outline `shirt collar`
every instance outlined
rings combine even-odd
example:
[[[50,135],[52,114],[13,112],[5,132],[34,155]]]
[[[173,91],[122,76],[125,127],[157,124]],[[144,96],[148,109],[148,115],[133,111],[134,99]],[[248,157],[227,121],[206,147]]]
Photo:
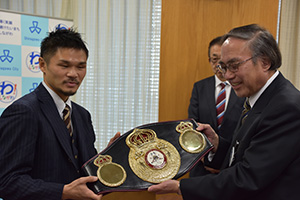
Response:
[[[229,85],[229,82],[227,81],[222,81],[215,75],[214,74],[215,80],[215,88],[219,86],[221,82],[222,83],[226,83],[226,85]]]
[[[251,107],[252,108],[258,99],[261,95],[266,89],[274,80],[279,74],[279,72],[277,69],[276,72],[271,76],[263,87],[255,94],[249,97],[249,103]]]
[[[66,104],[70,107],[70,112],[72,112],[72,110],[71,101],[69,97],[65,103],[51,88],[47,86],[47,84],[43,81],[42,83],[43,85],[50,94],[52,98],[53,99],[59,113],[62,118],[62,113],[64,109]]]

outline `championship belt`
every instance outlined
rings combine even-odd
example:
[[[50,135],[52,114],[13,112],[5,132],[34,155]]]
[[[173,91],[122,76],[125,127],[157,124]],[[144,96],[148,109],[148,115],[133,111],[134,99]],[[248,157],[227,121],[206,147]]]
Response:
[[[150,186],[164,181],[170,179],[178,179],[193,168],[199,160],[213,148],[212,144],[208,140],[205,135],[195,130],[198,125],[192,118],[188,120],[162,122],[143,125],[135,128],[125,133],[115,141],[108,147],[85,163],[82,167],[83,174],[90,176],[98,176],[99,180],[94,183],[88,183],[89,188],[97,194],[118,191],[130,191],[145,190]]]

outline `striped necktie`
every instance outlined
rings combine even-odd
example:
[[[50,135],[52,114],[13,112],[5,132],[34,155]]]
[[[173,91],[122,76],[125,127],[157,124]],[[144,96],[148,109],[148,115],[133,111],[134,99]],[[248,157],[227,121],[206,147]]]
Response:
[[[217,117],[217,124],[219,130],[221,126],[221,125],[224,115],[225,111],[226,95],[226,91],[225,89],[226,83],[220,83],[221,89],[217,97],[216,105]]]
[[[71,125],[70,112],[70,108],[66,103],[66,105],[63,111],[63,119],[66,126],[68,130],[71,137],[72,137],[72,130]]]
[[[244,108],[243,113],[242,111],[242,115],[241,124],[243,124],[246,119],[251,108],[249,101],[249,98],[246,98],[246,99],[243,106]]]

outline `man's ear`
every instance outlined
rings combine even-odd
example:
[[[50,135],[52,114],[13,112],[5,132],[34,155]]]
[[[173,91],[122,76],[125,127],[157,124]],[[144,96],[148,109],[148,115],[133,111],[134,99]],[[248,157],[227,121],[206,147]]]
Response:
[[[271,63],[269,59],[267,58],[261,58],[262,68],[263,66],[264,71],[268,71],[271,66]]]
[[[42,72],[45,73],[45,69],[47,64],[46,64],[45,60],[41,57],[39,57],[39,67]]]

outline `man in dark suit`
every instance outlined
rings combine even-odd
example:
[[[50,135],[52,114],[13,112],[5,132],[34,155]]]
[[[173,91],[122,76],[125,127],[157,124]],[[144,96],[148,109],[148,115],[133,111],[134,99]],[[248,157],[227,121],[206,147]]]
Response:
[[[220,199],[224,200],[231,199],[279,200],[284,199],[297,200],[300,196],[299,186],[300,182],[300,122],[300,92],[277,70],[281,65],[281,55],[275,39],[268,31],[257,25],[253,24],[232,29],[225,37],[222,45],[220,67],[225,77],[230,83],[238,96],[247,97],[248,103],[233,137],[231,144],[229,144],[216,134],[208,124],[200,124],[198,130],[204,132],[215,147],[213,151],[216,156],[212,159],[224,158],[220,173],[185,179],[180,181],[168,180],[147,190],[158,193],[177,192],[183,195],[183,199]]]
[[[5,110],[0,119],[0,197],[6,200],[17,199],[24,199],[28,200],[37,199],[101,199],[101,195],[96,195],[87,187],[86,183],[96,181],[98,177],[81,177],[80,171],[81,165],[97,153],[94,147],[95,135],[92,125],[90,113],[84,108],[70,100],[69,96],[74,95],[79,87],[86,73],[86,69],[88,54],[88,50],[81,38],[80,34],[72,30],[59,30],[52,32],[42,41],[41,48],[41,56],[38,63],[43,74],[43,81],[36,90],[16,101]],[[68,104],[70,112],[64,110]],[[66,119],[71,119],[66,125],[64,121]],[[67,115],[63,114],[66,111]]]
[[[208,50],[209,62],[213,71],[215,75],[204,79],[199,81],[195,83],[192,91],[192,95],[190,100],[190,104],[188,110],[188,114],[189,118],[193,118],[197,122],[203,123],[210,124],[217,134],[221,136],[229,142],[231,141],[233,133],[235,129],[239,119],[241,113],[243,109],[243,103],[245,99],[237,97],[230,85],[226,80],[221,72],[217,67],[219,61],[221,56],[222,37],[215,37],[209,44]],[[222,84],[225,84],[224,89],[225,94],[224,111],[221,113],[217,113],[217,101],[218,95],[222,90]],[[190,177],[201,175],[208,173],[203,167],[202,161],[192,169],[190,173]],[[208,162],[206,156],[204,161],[206,168],[212,172],[216,172],[219,170],[209,169],[212,168],[216,168],[213,162]],[[221,118],[217,120],[218,114]]]

